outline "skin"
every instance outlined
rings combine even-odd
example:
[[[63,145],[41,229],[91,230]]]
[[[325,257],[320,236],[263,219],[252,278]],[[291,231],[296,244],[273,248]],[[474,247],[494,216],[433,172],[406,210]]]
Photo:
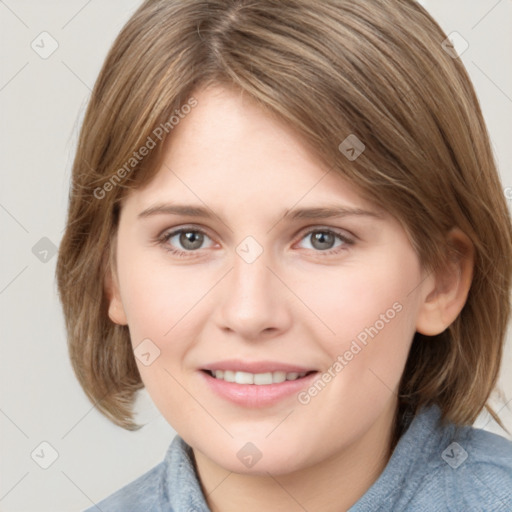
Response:
[[[148,337],[161,353],[148,367],[136,359],[144,385],[164,417],[193,450],[203,490],[212,511],[258,510],[328,512],[346,510],[358,500],[382,472],[390,456],[390,440],[397,403],[396,393],[415,330],[432,335],[443,331],[461,311],[471,282],[472,254],[468,239],[456,229],[449,235],[468,255],[455,261],[443,274],[429,275],[424,270],[400,222],[367,202],[340,175],[327,171],[296,133],[234,90],[214,87],[194,93],[199,105],[176,126],[166,144],[164,164],[148,186],[131,192],[123,203],[118,231],[115,270],[106,283],[111,321],[128,326],[134,349]],[[212,393],[199,371],[208,363],[236,357],[245,361],[280,361],[326,371],[365,328],[371,326],[397,302],[402,308],[306,406],[298,402],[296,394],[259,410],[234,404]],[[335,204],[367,211],[372,214],[322,219],[283,219],[286,209],[327,206]],[[138,219],[139,213],[160,203],[175,203],[207,207],[215,214],[211,219],[159,213]],[[178,228],[202,228],[207,234],[195,249],[177,234],[165,242],[157,238]],[[248,235],[254,238],[264,252],[253,262],[248,264],[235,250]],[[263,456],[252,468],[245,467],[236,455],[247,442],[252,442]],[[331,230],[352,242],[334,237],[328,250],[314,241],[311,230]],[[167,251],[172,248],[186,252],[183,258]]]

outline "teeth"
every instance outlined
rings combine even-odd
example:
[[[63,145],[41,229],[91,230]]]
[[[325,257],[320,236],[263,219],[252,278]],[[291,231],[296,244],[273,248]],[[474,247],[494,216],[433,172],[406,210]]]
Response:
[[[238,384],[244,384],[265,385],[281,383],[287,380],[292,381],[305,376],[307,372],[300,373],[292,372],[287,373],[283,371],[279,371],[255,374],[241,371],[217,370],[210,373],[217,379],[224,380],[228,382],[234,382]]]
[[[235,375],[235,382],[239,384],[253,384],[254,382],[254,374],[249,373],[245,372],[237,371]]]
[[[277,371],[272,373],[272,379],[273,383],[281,383],[285,381],[286,381],[286,372],[282,371]]]
[[[253,379],[253,383],[257,385],[265,385],[272,384],[273,380],[273,374],[269,372],[268,373],[256,374],[254,375]]]
[[[223,381],[224,380],[228,382],[235,382],[235,372],[231,371],[224,371]]]

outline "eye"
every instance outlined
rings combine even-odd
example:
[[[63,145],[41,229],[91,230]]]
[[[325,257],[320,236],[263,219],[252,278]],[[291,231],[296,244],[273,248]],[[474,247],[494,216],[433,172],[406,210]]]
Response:
[[[211,240],[209,236],[203,231],[197,228],[180,228],[180,229],[165,233],[159,238],[159,242],[163,245],[166,250],[178,256],[186,256],[186,253],[195,252],[199,249],[205,248],[203,245],[206,239]]]
[[[330,229],[317,228],[308,232],[303,236],[302,240],[310,240],[310,247],[305,247],[309,249],[311,248],[318,252],[324,252],[327,254],[334,254],[346,249],[346,246],[353,245],[354,241],[346,236]]]
[[[214,244],[211,238],[202,230],[196,227],[185,227],[165,233],[158,238],[158,243],[163,246],[165,250],[178,257],[187,257],[192,255],[202,249],[211,248]],[[317,228],[304,234],[301,240],[310,240],[309,247],[304,247],[319,253],[323,253],[324,255],[335,254],[347,249],[347,246],[354,245],[354,240],[345,235],[331,229],[323,228]],[[210,241],[209,245],[204,246],[206,241]]]

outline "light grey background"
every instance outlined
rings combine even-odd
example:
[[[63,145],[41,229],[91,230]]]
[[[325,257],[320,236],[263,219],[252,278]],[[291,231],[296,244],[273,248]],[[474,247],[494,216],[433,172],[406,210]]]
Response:
[[[108,49],[123,25],[139,4],[139,0],[70,0],[50,1],[0,0],[1,68],[0,75],[1,151],[0,220],[1,224],[0,301],[2,354],[0,360],[0,511],[46,512],[81,511],[134,479],[161,461],[174,433],[143,391],[137,404],[138,420],[148,424],[141,431],[130,433],[112,425],[91,406],[75,379],[68,358],[63,320],[54,282],[55,262],[51,247],[59,245],[64,226],[71,164],[79,127],[90,92]],[[512,145],[510,141],[512,122],[512,0],[429,0],[423,2],[447,33],[458,32],[470,45],[461,56],[472,78],[487,121],[503,181],[504,193],[512,200]],[[494,398],[495,406],[508,429],[512,431],[512,349],[509,339],[500,384],[504,396]],[[475,425],[509,437],[484,412]],[[57,50],[45,60],[31,47],[32,41],[40,53],[51,50],[52,38],[59,44]],[[52,449],[59,454],[47,470],[39,466],[52,461]],[[39,36],[44,30],[52,36]]]

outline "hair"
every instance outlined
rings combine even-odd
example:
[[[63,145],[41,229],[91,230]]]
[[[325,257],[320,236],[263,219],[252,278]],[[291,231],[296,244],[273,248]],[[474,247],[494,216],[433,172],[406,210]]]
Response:
[[[172,116],[185,111],[198,88],[219,85],[242,91],[265,110],[291,126],[325,164],[356,187],[366,197],[401,221],[424,268],[433,273],[443,268],[454,249],[447,244],[447,234],[454,226],[466,233],[474,247],[474,273],[466,303],[455,321],[437,337],[415,334],[400,385],[395,437],[400,434],[404,418],[416,414],[422,406],[439,405],[443,420],[462,425],[472,423],[485,406],[498,419],[486,402],[497,382],[510,310],[512,235],[510,218],[479,103],[462,62],[442,49],[446,34],[417,2],[407,0],[148,0],[133,14],[111,47],[93,90],[84,119],[73,164],[67,225],[60,247],[56,275],[65,318],[71,362],[79,382],[99,411],[119,426],[131,430],[141,428],[132,420],[135,395],[143,386],[134,358],[128,327],[114,324],[109,318],[104,276],[115,270],[115,239],[122,200],[127,194],[149,182],[156,173],[166,137],[172,137]],[[366,145],[362,155],[350,162],[338,147],[351,134]],[[151,140],[157,146],[143,158],[134,160],[134,154]]]

